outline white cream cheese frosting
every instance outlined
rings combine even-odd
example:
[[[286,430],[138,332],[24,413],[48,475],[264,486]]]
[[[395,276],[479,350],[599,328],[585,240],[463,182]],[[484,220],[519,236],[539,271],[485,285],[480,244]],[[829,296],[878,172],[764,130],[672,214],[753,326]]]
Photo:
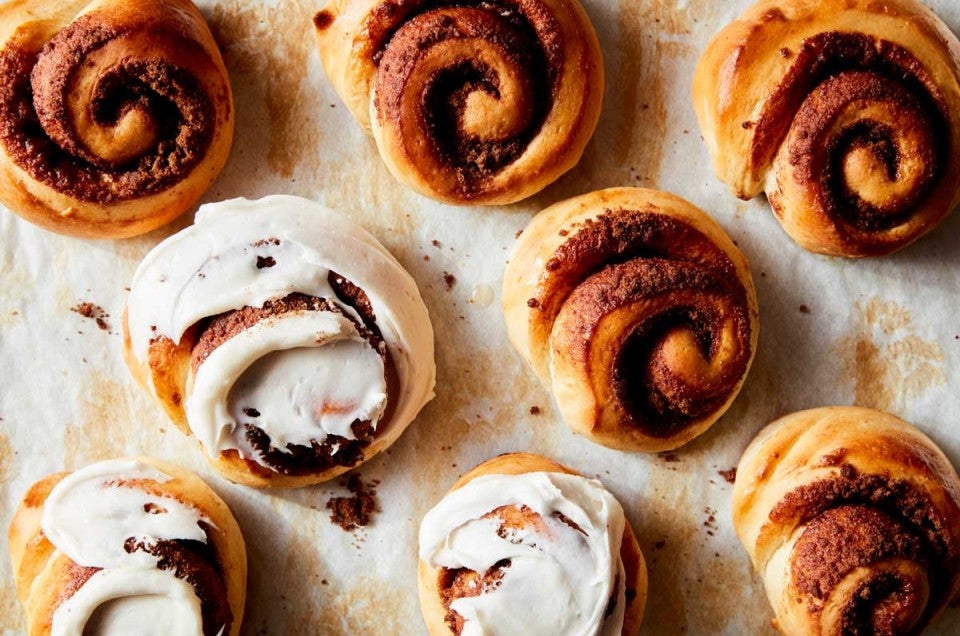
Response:
[[[462,636],[522,634],[532,636],[613,636],[621,633],[625,606],[625,570],[619,553],[626,521],[621,505],[599,482],[570,474],[538,472],[518,475],[483,475],[445,496],[424,518],[419,533],[419,557],[433,567],[453,569],[464,568],[483,574],[500,561],[510,561],[497,585],[478,595],[454,600],[449,607],[465,619]],[[534,528],[505,531],[499,518],[484,516],[502,506],[527,507],[541,517],[547,530],[539,532]],[[612,595],[616,600],[612,614],[606,615]]]
[[[229,449],[267,466],[247,439],[243,423],[251,423],[269,435],[272,447],[285,452],[288,444],[307,446],[333,435],[353,440],[352,421],[369,421],[386,445],[397,437],[434,393],[433,329],[415,282],[390,253],[373,237],[350,220],[314,202],[297,197],[277,195],[254,201],[238,199],[202,206],[193,225],[165,240],[147,255],[134,276],[128,303],[128,324],[133,354],[142,364],[153,339],[163,336],[177,344],[189,328],[203,319],[247,306],[256,307],[294,293],[326,299],[342,311],[293,311],[268,317],[224,341],[200,365],[188,386],[185,408],[189,427],[212,458]],[[388,402],[383,356],[358,332],[359,317],[353,308],[339,301],[327,279],[332,270],[361,289],[369,299],[379,330],[397,374],[399,388],[390,422],[381,422]]]
[[[143,634],[202,634],[201,604],[192,586],[175,576],[171,571],[157,569],[159,558],[143,550],[126,551],[125,546],[129,539],[149,547],[160,541],[191,540],[207,543],[207,537],[199,522],[212,523],[195,509],[176,499],[146,492],[137,482],[163,483],[173,478],[156,468],[135,459],[101,461],[70,474],[54,487],[45,502],[41,519],[43,533],[55,548],[79,565],[100,569],[54,611],[51,634],[55,636],[77,636],[106,633]]]

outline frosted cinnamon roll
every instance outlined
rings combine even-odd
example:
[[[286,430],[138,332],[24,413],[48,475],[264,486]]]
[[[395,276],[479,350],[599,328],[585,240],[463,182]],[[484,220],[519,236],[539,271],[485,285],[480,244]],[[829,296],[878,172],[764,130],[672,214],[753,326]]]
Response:
[[[0,11],[0,203],[35,224],[59,233],[92,238],[118,238],[140,234],[165,224],[191,207],[217,176],[227,160],[233,137],[234,115],[228,75],[212,35],[196,7],[188,0],[36,0],[6,3]]]
[[[936,15],[916,0],[822,0],[761,0],[713,38],[697,66],[693,90],[695,108],[719,178],[745,200],[765,191],[775,214],[789,235],[805,249],[826,254],[854,257],[882,255],[905,246],[932,230],[960,201],[960,42]]]
[[[574,430],[605,446],[627,450],[659,451],[676,448],[702,433],[723,414],[737,394],[751,364],[758,334],[756,297],[747,261],[720,227],[702,211],[677,196],[651,190],[620,188],[594,192],[556,204],[538,214],[517,239],[505,271],[503,301],[509,338],[547,387],[552,389],[563,417]]]
[[[643,556],[619,502],[597,480],[590,480],[553,461],[537,455],[516,453],[503,455],[482,464],[465,474],[442,500],[424,516],[419,533],[419,590],[421,607],[429,633],[433,636],[452,634],[603,635],[636,635],[642,620],[647,591],[647,576]]]
[[[602,55],[590,19],[576,0],[411,0],[334,0],[315,16],[321,59],[329,79],[358,122],[375,137],[382,158],[397,179],[423,195],[452,204],[506,204],[526,198],[550,184],[578,162],[598,120],[604,87]]]
[[[183,432],[195,436],[215,468],[232,481],[255,486],[299,486],[321,482],[348,470],[392,444],[433,394],[435,371],[431,322],[413,279],[374,237],[346,218],[306,199],[273,195],[255,202],[240,199],[202,206],[194,225],[161,242],[140,264],[132,282],[125,324],[125,349],[129,366]]]
[[[829,407],[797,412],[772,423],[749,445],[738,466],[733,498],[733,520],[737,533],[763,579],[780,630],[791,635],[849,634],[917,634],[939,614],[960,590],[960,477],[937,446],[913,426],[889,414],[865,408]]]
[[[166,633],[170,634],[239,635],[244,605],[246,578],[246,553],[240,530],[225,503],[193,473],[151,458],[106,460],[72,473],[55,474],[38,481],[26,494],[13,519],[9,539],[18,595],[25,609],[29,636],[53,635]]]

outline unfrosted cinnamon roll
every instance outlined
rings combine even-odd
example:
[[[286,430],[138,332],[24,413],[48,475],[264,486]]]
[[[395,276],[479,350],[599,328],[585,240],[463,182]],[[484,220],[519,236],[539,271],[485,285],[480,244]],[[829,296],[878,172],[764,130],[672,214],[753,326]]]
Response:
[[[431,322],[413,279],[377,240],[350,220],[306,199],[273,195],[258,201],[235,200],[201,206],[195,225],[168,238],[147,255],[133,278],[125,323],[125,350],[130,368],[183,431],[196,437],[216,469],[233,481],[256,486],[299,486],[321,482],[348,470],[392,444],[432,395],[435,371]]]
[[[243,537],[227,505],[196,475],[181,468],[149,458],[107,460],[71,473],[54,474],[39,481],[27,492],[11,523],[9,541],[18,594],[26,612],[29,636],[53,635],[161,633],[165,634],[239,635],[244,606],[247,564]]]
[[[760,432],[745,452],[738,467],[733,497],[733,519],[736,531],[763,580],[780,630],[789,635],[852,634],[917,634],[941,612],[960,589],[960,478],[938,447],[913,426],[889,414],[861,407],[829,407],[798,412],[779,419]]]
[[[561,636],[580,634],[612,636],[637,634],[643,615],[647,592],[647,571],[638,543],[618,501],[597,481],[586,479],[566,467],[538,455],[517,453],[502,455],[477,466],[458,480],[448,494],[424,516],[419,533],[419,589],[421,608],[430,636],[457,634],[513,634]]]
[[[60,233],[93,238],[121,238],[143,233],[165,224],[191,207],[217,176],[227,160],[233,137],[234,115],[228,76],[213,37],[196,7],[188,0],[33,0],[29,2],[7,2],[0,10],[0,187],[0,203],[37,225]]]
[[[676,448],[703,432],[724,413],[737,394],[751,364],[758,335],[756,299],[747,261],[720,227],[702,211],[677,196],[651,190],[620,188],[594,192],[559,203],[538,214],[518,238],[505,272],[503,302],[510,340],[554,394],[564,419],[576,431],[606,446],[627,450],[659,451]]]
[[[928,8],[913,0],[821,0],[761,0],[713,38],[698,65],[693,86],[694,104],[717,174],[740,198],[751,198],[765,191],[774,211],[787,233],[806,250],[852,257],[882,255],[905,246],[932,230],[960,201],[960,42]]]
[[[597,124],[604,87],[602,57],[593,27],[577,0],[409,0],[335,0],[315,16],[321,59],[333,86],[364,129],[372,131],[384,161],[398,180],[430,198],[453,204],[502,204],[517,201],[538,192],[576,164]]]

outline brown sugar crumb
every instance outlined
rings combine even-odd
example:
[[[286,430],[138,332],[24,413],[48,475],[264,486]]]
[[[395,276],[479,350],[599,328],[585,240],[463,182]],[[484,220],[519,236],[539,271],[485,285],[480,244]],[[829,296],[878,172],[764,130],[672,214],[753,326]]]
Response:
[[[256,265],[257,269],[261,269],[274,267],[276,264],[276,260],[272,256],[268,256],[264,257],[258,255],[257,258]]]
[[[725,470],[717,471],[720,476],[729,484],[734,484],[736,479],[737,471],[737,467],[735,466]]]
[[[530,308],[537,308],[539,307],[539,303],[538,299],[534,298],[531,298],[527,300],[527,306]]]
[[[538,415],[542,412],[541,411],[540,407],[536,405],[530,407],[529,411],[531,415]]]
[[[438,248],[438,249],[442,247],[442,244],[437,240],[435,239],[431,241],[431,245],[436,248]]]
[[[333,497],[327,502],[326,507],[331,513],[330,518],[333,523],[345,531],[352,531],[369,525],[373,514],[380,510],[376,495],[375,484],[364,485],[359,476],[355,474],[341,482],[341,486],[347,487],[352,496],[340,497]]]
[[[681,461],[679,456],[675,453],[662,453],[658,455],[659,458],[668,463],[673,463]]]
[[[107,331],[111,328],[106,319],[110,317],[101,307],[93,303],[87,302],[82,302],[70,308],[72,311],[86,318],[89,318],[95,321],[99,329]]]
[[[800,304],[799,309],[800,313],[806,314],[810,314],[811,312],[810,308],[805,304]]]
[[[519,229],[515,234],[515,239],[519,238],[522,234],[523,233],[523,229]]]
[[[446,285],[448,291],[452,290],[457,281],[456,277],[448,272],[444,271],[443,274],[443,278]]]
[[[319,32],[326,29],[334,22],[334,17],[330,11],[323,10],[314,15],[313,21],[315,27]]]

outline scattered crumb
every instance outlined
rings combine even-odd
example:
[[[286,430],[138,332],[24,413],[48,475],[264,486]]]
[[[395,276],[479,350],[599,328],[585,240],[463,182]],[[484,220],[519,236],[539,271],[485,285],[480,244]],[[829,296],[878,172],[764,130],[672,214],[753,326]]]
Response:
[[[276,265],[275,259],[271,256],[263,257],[258,255],[257,258],[256,265],[257,269],[271,268]]]
[[[432,246],[439,249],[440,247],[441,249],[442,245],[438,240],[435,239],[431,241]]]
[[[333,523],[345,531],[351,531],[370,525],[372,515],[380,510],[375,489],[375,484],[371,483],[365,486],[358,475],[354,474],[339,484],[348,489],[352,496],[344,497],[333,497],[326,503],[326,508],[331,511],[330,518]]]
[[[529,411],[531,415],[539,415],[541,412],[540,406],[534,405],[530,407]]]
[[[671,452],[672,453],[662,453],[658,454],[659,458],[668,463],[673,463],[681,461],[679,455]]]
[[[734,467],[724,470],[717,471],[720,476],[729,484],[734,484],[735,482],[737,472],[737,468],[735,465]]]
[[[810,308],[805,304],[801,304],[800,303],[799,308],[800,313],[807,314],[811,313],[810,312]]]
[[[430,259],[431,258],[427,255],[423,255],[422,258],[425,261],[429,261]]]
[[[448,291],[452,290],[457,281],[456,277],[448,272],[444,270],[443,275],[444,281],[446,285]]]
[[[106,319],[110,317],[101,307],[93,303],[87,302],[80,302],[70,310],[86,318],[93,319],[100,330],[109,331],[110,327]]]
[[[654,543],[654,549],[659,550],[666,546],[666,540],[660,540]]]

